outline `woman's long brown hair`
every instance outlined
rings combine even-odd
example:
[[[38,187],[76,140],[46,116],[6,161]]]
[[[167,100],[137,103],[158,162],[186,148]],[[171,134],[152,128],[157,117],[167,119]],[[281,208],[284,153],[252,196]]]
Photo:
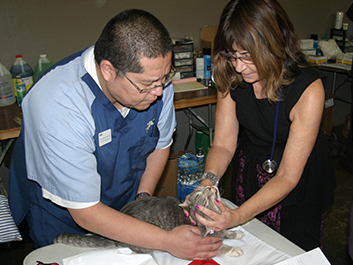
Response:
[[[274,102],[278,100],[278,96],[279,90],[293,82],[295,78],[299,73],[300,67],[305,67],[309,65],[306,61],[305,57],[301,50],[298,39],[295,34],[293,25],[284,10],[276,0],[232,0],[225,7],[221,16],[216,36],[214,42],[214,53],[215,57],[214,78],[219,91],[226,95],[231,90],[241,85],[242,79],[241,74],[236,72],[234,67],[231,62],[222,58],[219,54],[220,51],[234,52],[234,45],[244,50],[248,51],[257,69],[259,77],[264,83],[265,91],[269,101]]]

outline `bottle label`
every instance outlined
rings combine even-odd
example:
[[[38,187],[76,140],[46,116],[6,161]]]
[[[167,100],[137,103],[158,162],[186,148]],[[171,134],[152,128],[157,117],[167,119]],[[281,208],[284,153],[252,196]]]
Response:
[[[24,85],[18,85],[16,86],[17,94],[17,101],[19,106],[23,105],[22,104],[22,101],[26,93],[26,86]]]
[[[196,155],[197,161],[202,167],[204,164],[204,159],[205,157],[203,152],[202,149],[199,149]]]
[[[201,157],[198,156],[197,159],[198,159],[198,163],[201,165],[205,164],[204,163],[204,157],[203,156]]]
[[[24,95],[22,94],[26,93],[26,87],[23,85],[19,85],[17,86],[16,87],[16,88],[18,95]]]
[[[8,95],[10,96],[0,96],[1,101],[2,100],[7,99],[14,97],[13,95]]]
[[[24,82],[26,87],[26,90],[27,92],[32,85],[33,83],[33,76],[28,76],[30,77],[25,77],[21,78],[23,82]]]
[[[206,79],[210,79],[211,77],[211,55],[204,55],[204,78]]]
[[[3,81],[5,82],[0,83],[0,99],[4,99],[8,98],[13,97],[12,86],[13,85],[9,82]]]
[[[22,80],[25,84],[26,90],[27,92],[32,85],[33,83],[33,76],[28,76],[30,77],[21,77]],[[16,80],[16,78],[12,78],[13,86],[14,90],[14,94],[17,98]]]

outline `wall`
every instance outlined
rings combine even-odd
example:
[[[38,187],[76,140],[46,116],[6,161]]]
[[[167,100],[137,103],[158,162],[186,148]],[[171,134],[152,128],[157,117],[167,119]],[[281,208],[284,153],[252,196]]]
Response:
[[[1,39],[0,60],[6,67],[10,68],[14,60],[16,54],[22,54],[25,60],[34,67],[41,53],[47,53],[49,59],[55,62],[66,56],[93,44],[96,40],[107,21],[116,14],[128,8],[134,8],[145,9],[158,17],[170,32],[173,37],[180,38],[186,35],[195,37],[195,42],[199,44],[199,29],[205,25],[216,26],[221,12],[228,0],[109,0],[23,0],[2,0],[0,8],[0,33]],[[348,0],[295,0],[278,0],[286,10],[296,29],[299,38],[309,38],[312,33],[316,33],[323,38],[325,33],[329,33],[330,28],[334,26],[336,11],[346,11],[353,1]]]
[[[94,44],[101,31],[108,20],[119,12],[129,8],[145,9],[158,17],[167,28],[173,37],[178,38],[188,36],[193,36],[196,44],[199,45],[199,31],[201,27],[217,25],[221,12],[228,0],[103,0],[2,0],[0,7],[0,60],[9,70],[17,54],[22,54],[24,59],[34,68],[40,54],[46,53],[49,59],[54,63],[68,55]],[[299,38],[309,38],[312,33],[319,34],[320,39],[324,37],[334,25],[336,12],[341,11],[345,12],[353,2],[349,0],[279,0],[280,4],[285,8],[296,29]],[[178,124],[177,131],[174,138],[173,151],[177,152],[183,150],[188,130],[187,119],[182,111],[177,111]],[[207,120],[207,107],[201,107],[196,110]],[[340,124],[346,110],[337,115]],[[190,149],[194,148],[192,139]],[[348,22],[348,18],[344,17],[344,22]],[[344,104],[342,108],[346,108]]]
[[[168,0],[70,0],[33,0],[29,1],[23,0],[2,0],[0,11],[0,24],[1,48],[0,59],[6,67],[11,67],[16,54],[22,54],[24,58],[31,66],[35,65],[40,53],[47,53],[49,59],[55,62],[68,55],[94,44],[108,20],[118,13],[126,9],[133,8],[145,9],[158,17],[170,32],[173,37],[180,38],[186,35],[198,37],[200,28],[207,25],[216,25],[221,11],[227,0],[193,0],[189,1],[183,0],[176,1]]]
[[[329,37],[330,29],[334,27],[335,23],[336,13],[337,11],[341,11],[345,13],[353,2],[353,1],[349,0],[298,0],[294,1],[290,0],[277,0],[283,7],[287,12],[289,17],[293,23],[295,27],[297,35],[301,38],[310,38],[310,34],[318,34],[320,38],[324,38],[324,37],[327,32]],[[349,19],[345,14],[343,22],[349,22]]]

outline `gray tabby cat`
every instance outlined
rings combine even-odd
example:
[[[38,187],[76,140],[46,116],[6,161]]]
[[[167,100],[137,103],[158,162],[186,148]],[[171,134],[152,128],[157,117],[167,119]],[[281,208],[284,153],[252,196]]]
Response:
[[[159,227],[168,231],[180,225],[191,224],[189,218],[186,218],[183,209],[189,212],[190,217],[196,222],[201,231],[202,238],[206,236],[220,236],[223,240],[224,238],[233,239],[240,239],[244,237],[244,233],[240,231],[227,231],[215,232],[210,228],[203,225],[195,218],[194,213],[195,211],[206,218],[211,219],[196,208],[197,205],[202,205],[216,212],[220,213],[219,209],[215,204],[215,200],[221,201],[217,186],[210,187],[200,186],[187,196],[185,202],[181,204],[179,200],[171,196],[157,197],[153,197],[147,196],[129,203],[122,208],[121,212]],[[111,240],[101,236],[93,234],[86,235],[70,234],[60,234],[54,239],[54,243],[61,243],[74,246],[83,247],[127,247],[137,253],[151,253],[151,249],[142,248]],[[229,256],[239,256],[243,254],[242,248],[233,247],[223,244],[220,248],[220,255]]]

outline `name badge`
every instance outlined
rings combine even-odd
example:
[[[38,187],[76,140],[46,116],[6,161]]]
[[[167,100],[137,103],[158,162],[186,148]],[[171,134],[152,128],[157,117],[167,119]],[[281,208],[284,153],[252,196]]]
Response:
[[[109,129],[100,133],[99,134],[99,147],[101,147],[111,142],[112,141],[111,130],[112,129]]]

